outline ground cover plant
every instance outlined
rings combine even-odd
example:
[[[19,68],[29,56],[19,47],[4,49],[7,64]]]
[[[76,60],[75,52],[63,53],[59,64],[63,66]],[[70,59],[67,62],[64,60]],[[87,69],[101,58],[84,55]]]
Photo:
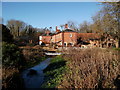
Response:
[[[62,79],[64,75],[64,73],[65,73],[67,69],[66,65],[66,61],[61,57],[63,56],[58,56],[52,59],[50,64],[49,65],[46,69],[44,69],[45,76],[45,80],[41,87],[44,88],[56,88],[54,87],[58,86]]]

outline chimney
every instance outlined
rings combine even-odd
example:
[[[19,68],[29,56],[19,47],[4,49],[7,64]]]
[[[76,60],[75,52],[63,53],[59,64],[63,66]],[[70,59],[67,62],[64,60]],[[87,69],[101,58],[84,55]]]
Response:
[[[58,28],[56,25],[56,30],[57,32]]]
[[[56,25],[56,33],[60,32],[60,31]]]
[[[47,36],[49,35],[50,31],[48,30],[45,31],[45,32]]]
[[[68,24],[65,24],[65,29],[68,29]]]

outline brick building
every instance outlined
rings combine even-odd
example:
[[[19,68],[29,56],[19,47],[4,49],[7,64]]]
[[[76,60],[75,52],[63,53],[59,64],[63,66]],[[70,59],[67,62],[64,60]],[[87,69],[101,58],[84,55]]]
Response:
[[[56,27],[56,32],[54,34],[50,34],[50,31],[49,34],[47,30],[44,35],[40,36],[39,37],[39,43],[40,45],[44,43],[44,44],[48,44],[53,43],[58,45],[59,46],[75,46],[77,43],[77,39],[78,33],[73,30],[69,29],[68,30],[68,26],[66,23],[65,28],[65,30],[61,31],[59,30],[57,26]]]
[[[45,44],[46,46],[52,44],[54,44],[58,46],[67,46],[65,47],[72,46],[76,46],[83,47],[81,46],[86,47],[104,47],[102,46],[103,42],[101,40],[101,35],[100,35],[96,33],[79,33],[73,30],[69,29],[67,24],[65,24],[65,30],[61,31],[59,30],[57,26],[56,27],[56,32],[54,33],[50,33],[50,32],[49,30],[45,31],[45,34],[41,36],[39,36],[39,43],[40,45]]]

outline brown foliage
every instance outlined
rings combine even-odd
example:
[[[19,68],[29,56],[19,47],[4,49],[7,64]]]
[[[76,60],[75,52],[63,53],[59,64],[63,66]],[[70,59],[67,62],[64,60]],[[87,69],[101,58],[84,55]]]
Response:
[[[105,49],[84,49],[82,50],[78,50],[80,51],[75,50],[71,50],[68,55],[64,55],[64,57],[68,62],[67,61],[67,65],[69,69],[69,70],[65,75],[63,80],[59,86],[57,87],[60,88],[115,88],[114,81],[119,74],[120,76],[120,70],[119,72],[120,66],[120,59],[119,52],[117,51]]]
[[[13,67],[2,67],[2,89],[8,89],[9,90],[9,88],[17,88],[15,89],[22,88],[23,87],[22,82],[23,82],[21,78],[20,80],[20,75],[19,70]]]
[[[22,52],[24,56],[25,60],[30,61],[34,59],[39,58],[45,55],[43,53],[44,50],[39,46],[37,45],[33,47],[28,46],[22,47],[19,48],[23,49]]]

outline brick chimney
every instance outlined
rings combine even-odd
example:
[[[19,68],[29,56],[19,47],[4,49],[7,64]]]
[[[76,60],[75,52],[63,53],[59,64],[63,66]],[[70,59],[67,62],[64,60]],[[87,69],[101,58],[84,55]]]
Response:
[[[50,31],[48,30],[46,30],[45,33],[47,36],[49,35]]]
[[[56,25],[56,30],[57,32],[58,28]]]
[[[56,33],[60,32],[60,31],[56,25]]]
[[[68,29],[68,24],[65,24],[65,29]]]

